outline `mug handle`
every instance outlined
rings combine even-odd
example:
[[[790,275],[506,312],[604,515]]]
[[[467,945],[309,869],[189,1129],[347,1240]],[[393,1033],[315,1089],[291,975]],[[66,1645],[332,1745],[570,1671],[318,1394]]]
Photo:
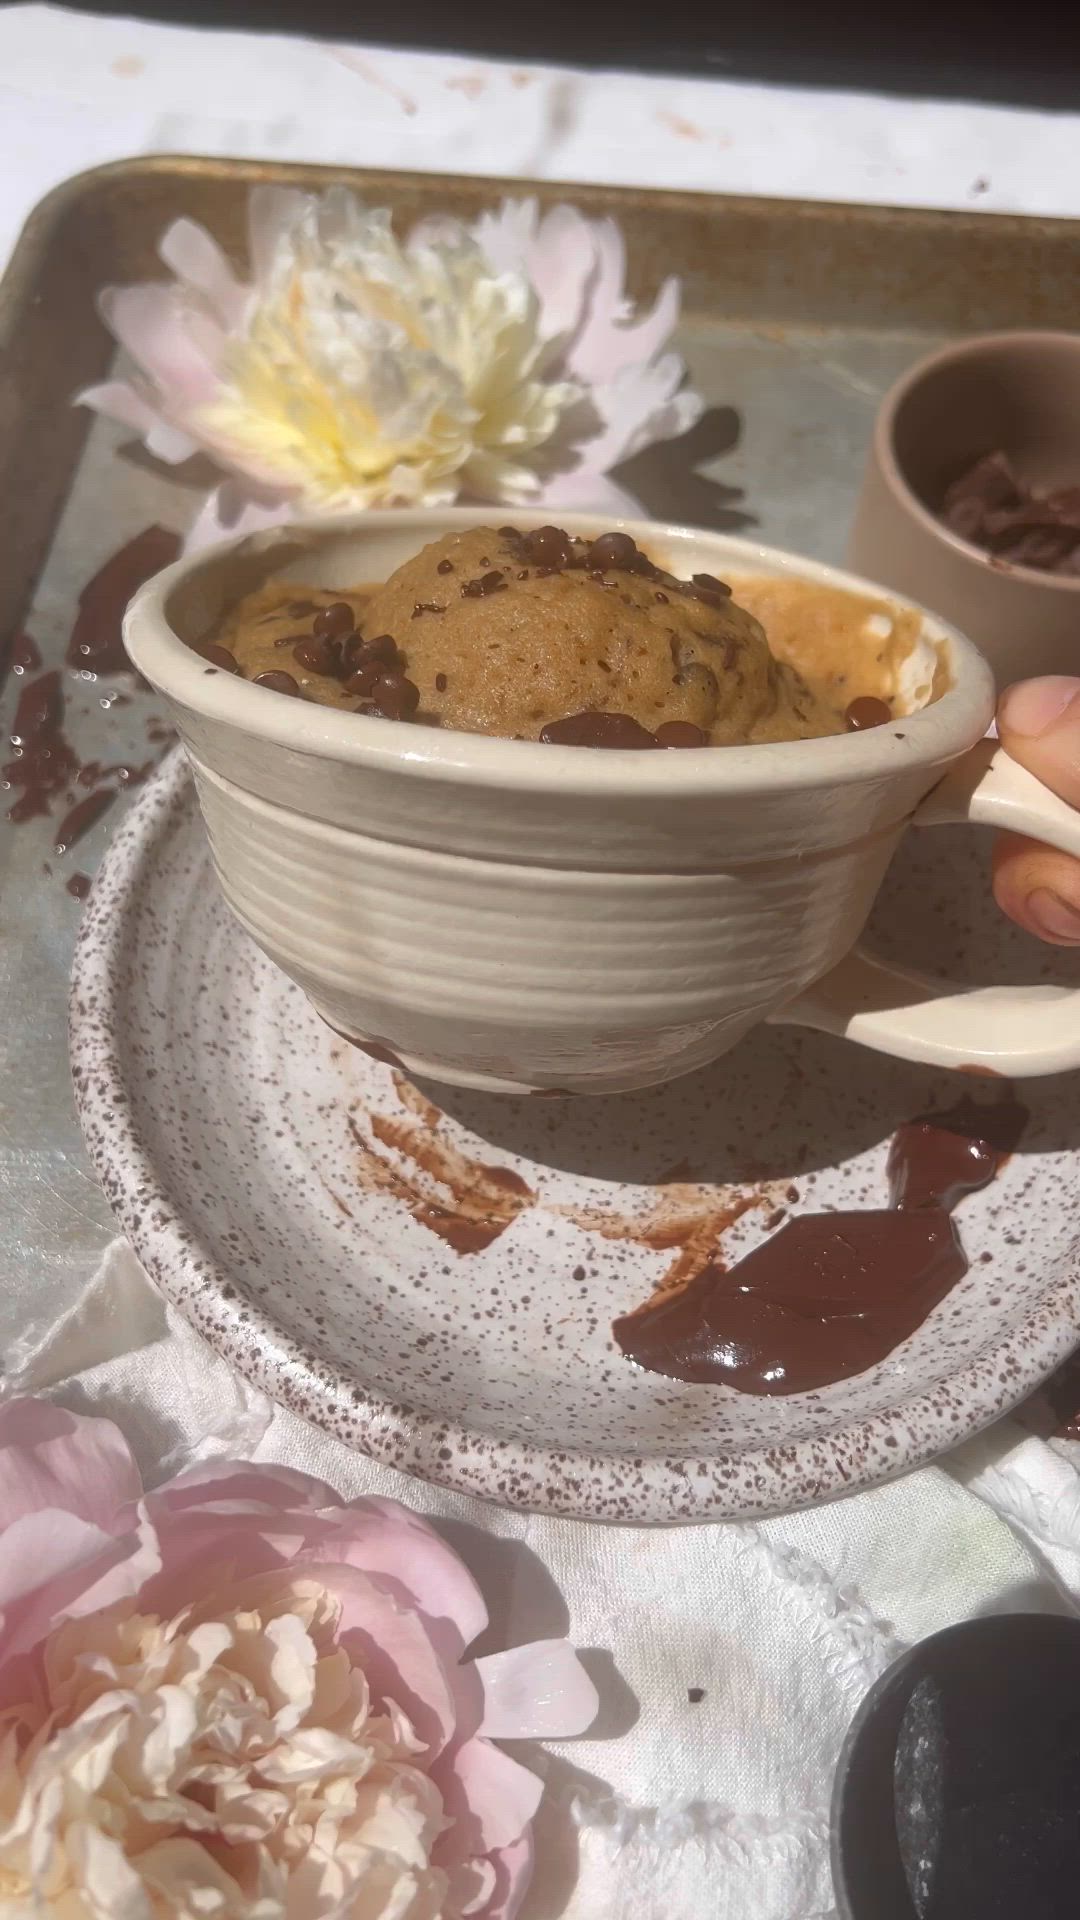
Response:
[[[958,988],[877,959],[858,945],[829,973],[772,1016],[774,1023],[804,1026],[839,1035],[901,1059],[956,1068],[982,1067],[1009,1077],[1035,1076],[1080,1066],[1080,990],[1047,984],[1013,987]],[[922,802],[909,824],[919,827],[971,823],[1013,831],[1080,858],[1080,815],[1006,754],[992,738],[975,746]]]

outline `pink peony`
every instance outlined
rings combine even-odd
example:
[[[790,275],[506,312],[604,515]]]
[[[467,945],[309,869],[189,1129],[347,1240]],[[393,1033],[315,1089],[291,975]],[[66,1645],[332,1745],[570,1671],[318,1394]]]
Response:
[[[448,504],[460,498],[622,512],[635,505],[608,472],[651,442],[682,434],[699,418],[703,402],[685,383],[685,366],[668,344],[679,314],[679,282],[666,280],[651,311],[638,315],[625,292],[625,251],[618,225],[561,205],[541,216],[535,201],[508,202],[470,226],[451,218],[429,217],[399,241],[387,210],[366,208],[343,186],[318,196],[263,185],[252,190],[248,207],[250,279],[240,280],[208,231],[184,218],[165,231],[158,250],[173,280],[104,290],[101,314],[133,363],[127,375],[86,390],[77,398],[135,430],[155,457],[176,465],[197,452],[209,455],[224,476],[201,513],[189,544],[308,513],[330,514],[375,506]]]
[[[596,1714],[597,1694],[566,1641],[548,1641],[470,1662],[465,1652],[488,1622],[480,1592],[459,1559],[419,1517],[392,1501],[340,1499],[326,1484],[284,1467],[231,1462],[193,1469],[146,1496],[124,1439],[112,1424],[26,1398],[0,1408],[0,1913],[73,1920],[429,1920],[511,1920],[531,1871],[530,1825],[542,1784],[492,1740],[582,1733]]]

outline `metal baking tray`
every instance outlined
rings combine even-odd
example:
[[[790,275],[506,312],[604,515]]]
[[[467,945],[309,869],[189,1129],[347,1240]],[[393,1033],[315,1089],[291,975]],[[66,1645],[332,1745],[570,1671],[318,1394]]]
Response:
[[[0,577],[0,649],[28,630],[46,666],[64,668],[68,734],[81,761],[143,763],[156,747],[153,696],[125,685],[126,703],[109,704],[122,682],[84,677],[63,666],[79,593],[109,554],[152,522],[183,531],[207,476],[163,473],[125,444],[124,433],[69,406],[71,393],[106,374],[114,348],[94,309],[101,286],[156,275],[155,242],[170,219],[182,212],[202,222],[242,262],[246,190],[260,180],[316,189],[343,178],[370,201],[390,206],[403,225],[436,208],[472,216],[507,193],[575,203],[590,215],[613,215],[626,233],[631,290],[646,296],[672,271],[684,282],[681,348],[710,409],[687,441],[642,454],[623,475],[651,514],[752,534],[830,560],[841,559],[874,408],[885,387],[916,354],[951,334],[1020,326],[1075,326],[1080,269],[1080,222],[854,206],[156,156],[102,168],[70,180],[32,214],[0,288],[0,487],[6,535]],[[124,795],[66,857],[53,851],[60,812],[16,826],[0,817],[0,975],[4,1009],[0,1091],[0,1214],[5,1226],[6,1268],[0,1302],[0,1353],[18,1354],[36,1324],[46,1324],[71,1303],[114,1228],[83,1151],[68,1084],[65,993],[80,904],[65,889],[71,873],[92,874],[125,803]],[[2,693],[5,741],[25,677],[9,671]]]

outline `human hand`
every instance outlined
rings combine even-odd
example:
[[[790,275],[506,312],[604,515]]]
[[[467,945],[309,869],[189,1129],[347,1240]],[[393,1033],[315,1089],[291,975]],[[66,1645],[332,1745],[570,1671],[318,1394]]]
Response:
[[[1007,753],[1074,808],[1080,809],[1080,678],[1053,676],[1019,682],[1005,691],[998,707],[998,731]],[[1017,835],[1000,833],[994,849],[993,888],[998,905],[1013,920],[1042,939],[1063,946],[1080,946],[1080,860]]]

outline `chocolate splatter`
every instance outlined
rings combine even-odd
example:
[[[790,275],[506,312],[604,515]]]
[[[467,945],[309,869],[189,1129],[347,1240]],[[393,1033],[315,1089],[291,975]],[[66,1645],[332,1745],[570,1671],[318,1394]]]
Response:
[[[111,805],[117,796],[115,790],[99,789],[88,794],[68,811],[57,830],[54,841],[54,849],[57,854],[64,854],[84,836]]]
[[[921,1117],[898,1130],[888,1157],[891,1209],[808,1214],[786,1223],[728,1272],[714,1259],[676,1293],[668,1292],[614,1322],[614,1338],[625,1356],[647,1370],[689,1382],[722,1384],[759,1396],[813,1391],[877,1365],[918,1328],[969,1267],[949,1210],[964,1195],[988,1185],[1018,1142],[1028,1115],[1007,1092],[995,1106],[981,1107],[966,1096],[953,1110]]]
[[[147,528],[108,559],[82,591],[66,657],[71,666],[103,675],[131,669],[122,643],[122,617],[132,596],[147,580],[178,557],[181,545],[180,536],[157,525]]]
[[[9,737],[14,756],[0,768],[5,786],[22,790],[8,810],[8,819],[16,824],[48,813],[54,797],[69,787],[79,767],[76,756],[63,731],[64,701],[59,670],[53,669],[23,686]]]

